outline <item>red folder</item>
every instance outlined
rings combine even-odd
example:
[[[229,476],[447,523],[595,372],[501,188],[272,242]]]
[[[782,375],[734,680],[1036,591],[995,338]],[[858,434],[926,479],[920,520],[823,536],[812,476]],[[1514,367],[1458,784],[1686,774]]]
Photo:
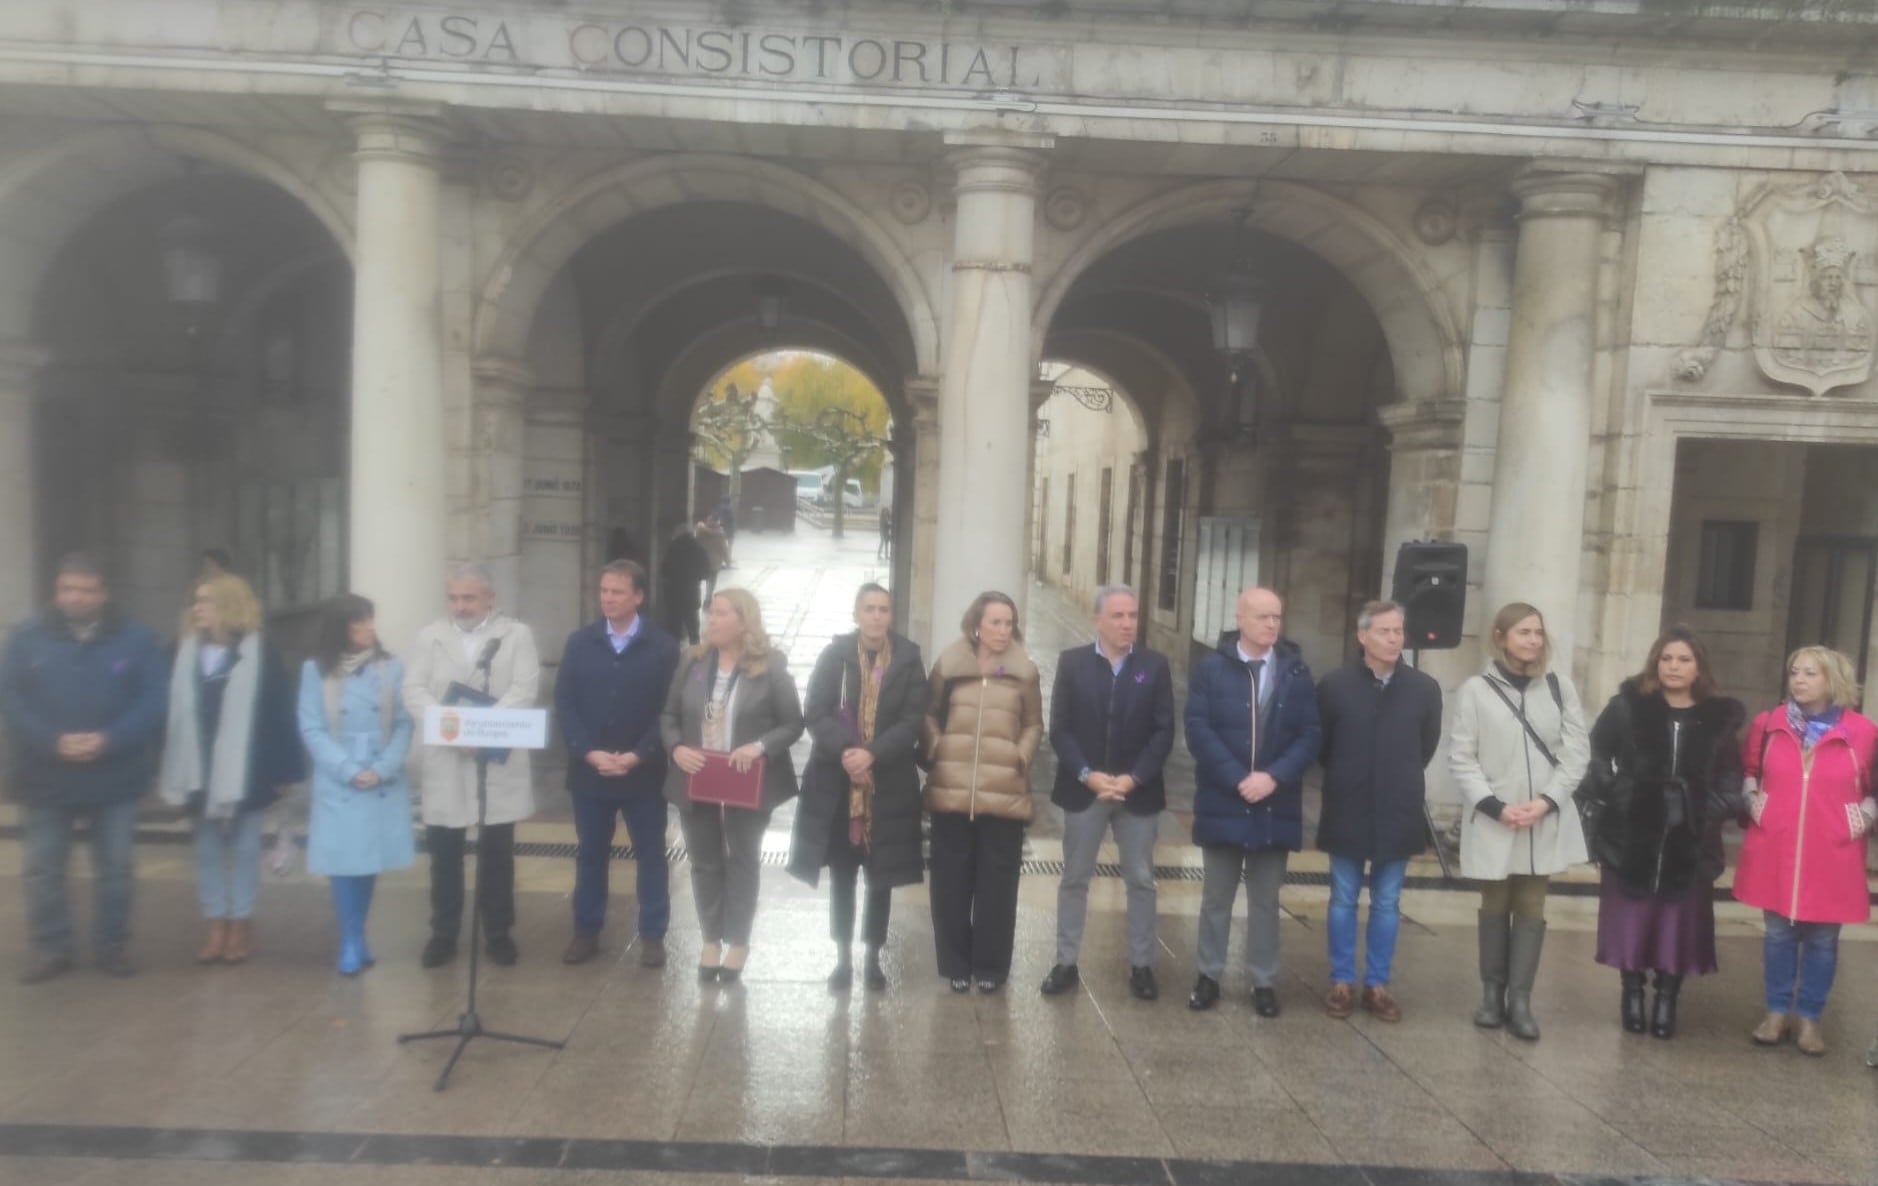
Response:
[[[758,759],[747,771],[739,772],[732,767],[728,753],[704,751],[705,766],[700,772],[688,776],[687,789],[688,797],[692,802],[709,803],[744,809],[759,809],[762,804],[766,759]]]

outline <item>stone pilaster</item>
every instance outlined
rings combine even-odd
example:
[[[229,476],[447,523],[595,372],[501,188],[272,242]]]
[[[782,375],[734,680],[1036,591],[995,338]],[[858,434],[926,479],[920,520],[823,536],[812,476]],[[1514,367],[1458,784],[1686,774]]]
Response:
[[[31,616],[41,596],[38,575],[39,552],[35,454],[36,431],[34,406],[37,376],[45,361],[44,351],[21,343],[0,341],[0,555],[8,559],[0,568],[0,627],[8,628]]]
[[[526,441],[526,409],[534,378],[527,365],[511,359],[483,358],[473,364],[473,420],[469,460],[471,525],[470,552],[488,565],[495,577],[499,604],[511,608],[519,606],[523,530]]]
[[[445,133],[436,110],[402,106],[372,109],[344,108],[356,138],[357,190],[353,356],[351,402],[349,586],[376,600],[379,631],[394,650],[408,646],[422,624],[439,612],[448,554],[448,449],[442,373],[440,238],[440,165]]]
[[[913,410],[914,460],[910,498],[896,506],[896,529],[900,544],[909,541],[911,551],[908,635],[932,657],[943,639],[949,639],[950,631],[941,631],[941,638],[934,638],[934,562],[939,521],[940,424],[939,405],[940,380],[930,377],[918,377],[907,380],[906,393]],[[911,517],[911,532],[904,530],[900,521],[904,517]]]
[[[1499,605],[1515,600],[1533,603],[1545,614],[1555,654],[1568,667],[1573,650],[1585,520],[1585,488],[1592,415],[1600,241],[1616,192],[1616,179],[1605,174],[1532,168],[1522,173],[1512,186],[1521,203],[1505,383],[1501,399],[1481,615],[1491,615]]]
[[[1022,605],[1027,585],[1028,505],[1033,446],[1028,392],[1034,377],[1031,325],[1034,219],[1047,138],[982,135],[956,138],[947,162],[956,172],[951,314],[947,317],[940,390],[938,508],[934,570],[933,618],[940,636],[979,592],[999,588]]]

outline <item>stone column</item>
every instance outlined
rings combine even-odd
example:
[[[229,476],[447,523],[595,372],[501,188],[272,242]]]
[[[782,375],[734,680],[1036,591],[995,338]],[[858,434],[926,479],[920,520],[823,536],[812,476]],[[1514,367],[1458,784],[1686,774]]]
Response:
[[[1028,505],[1033,443],[1030,431],[1029,388],[1035,376],[1031,335],[1032,290],[1031,273],[1035,208],[1047,138],[985,136],[951,141],[958,147],[947,159],[957,173],[951,296],[939,397],[938,517],[934,563],[933,620],[938,641],[951,635],[946,628],[981,591],[999,588],[1023,605],[1027,583]]]
[[[349,505],[349,586],[376,601],[379,631],[393,650],[407,648],[423,623],[440,612],[448,552],[448,447],[443,387],[439,247],[441,125],[429,114],[402,109],[354,111],[349,118],[357,139],[357,199]]]
[[[39,550],[35,455],[36,435],[34,410],[36,377],[46,358],[40,350],[20,343],[0,342],[0,556],[8,558],[0,567],[0,629],[8,629],[31,616],[41,597],[38,574]]]
[[[471,511],[470,554],[488,565],[495,578],[499,604],[514,613],[520,610],[527,400],[534,381],[527,365],[510,359],[484,358],[474,364],[473,412],[469,462]]]
[[[1585,518],[1586,457],[1591,431],[1600,240],[1616,189],[1615,178],[1601,174],[1528,168],[1512,185],[1521,204],[1505,382],[1501,400],[1481,613],[1485,617],[1510,600],[1528,601],[1544,611],[1558,665],[1568,671],[1575,633]]]
[[[941,444],[939,430],[939,379],[926,377],[908,378],[905,391],[913,411],[914,459],[909,488],[911,497],[901,498],[896,489],[896,566],[899,548],[910,548],[907,635],[922,647],[929,659],[936,651],[939,640],[934,637],[934,562],[939,521],[939,469]],[[909,477],[896,474],[896,483],[906,483]],[[911,519],[903,528],[902,518]],[[949,640],[950,632],[941,635]]]

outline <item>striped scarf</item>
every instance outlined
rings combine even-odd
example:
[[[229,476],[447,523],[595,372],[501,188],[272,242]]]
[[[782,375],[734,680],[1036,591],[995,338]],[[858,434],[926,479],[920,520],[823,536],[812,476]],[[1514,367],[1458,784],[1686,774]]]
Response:
[[[871,745],[876,731],[879,696],[891,658],[891,643],[884,641],[878,652],[871,653],[857,640],[861,687],[854,711],[859,746]],[[854,846],[865,849],[871,846],[872,811],[875,786],[871,775],[850,779],[849,814],[849,840]]]

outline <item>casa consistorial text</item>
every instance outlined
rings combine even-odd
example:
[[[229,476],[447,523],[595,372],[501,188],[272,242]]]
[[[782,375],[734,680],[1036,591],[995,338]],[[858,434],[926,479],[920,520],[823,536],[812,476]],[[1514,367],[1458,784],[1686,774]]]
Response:
[[[337,31],[338,51],[377,57],[532,68],[808,84],[951,88],[969,90],[1057,90],[1065,78],[1068,51],[1055,47],[861,31],[750,26],[729,27],[643,18],[627,20],[560,14],[552,16],[376,5],[346,10]]]

